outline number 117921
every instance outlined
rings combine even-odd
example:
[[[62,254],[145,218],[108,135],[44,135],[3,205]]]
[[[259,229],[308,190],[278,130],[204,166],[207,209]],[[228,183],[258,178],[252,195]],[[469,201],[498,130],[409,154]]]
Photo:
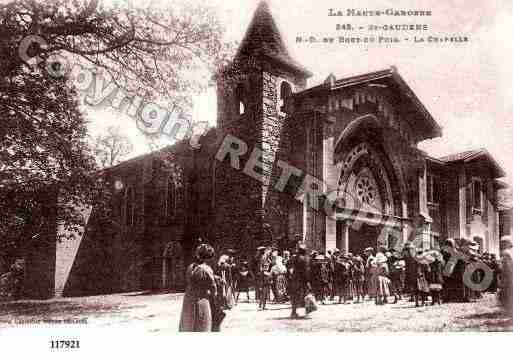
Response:
[[[80,347],[80,342],[77,340],[51,340],[50,343],[50,348],[53,349],[79,349]]]

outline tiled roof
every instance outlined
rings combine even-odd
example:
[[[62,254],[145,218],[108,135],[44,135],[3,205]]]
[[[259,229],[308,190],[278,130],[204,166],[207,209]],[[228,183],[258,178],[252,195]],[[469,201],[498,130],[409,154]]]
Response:
[[[293,59],[290,55],[270,11],[268,4],[263,0],[258,6],[255,12],[252,20],[237,52],[237,56],[242,55],[251,56],[249,55],[265,56],[289,67],[293,70],[308,77],[312,75],[309,71]]]
[[[475,157],[483,154],[487,154],[487,152],[485,149],[481,148],[482,149],[471,150],[445,156],[438,158],[440,161],[447,162],[452,162],[463,161],[471,159]]]
[[[310,96],[316,93],[323,94],[327,91],[335,91],[356,86],[362,86],[391,87],[399,94],[403,102],[410,104],[419,116],[414,119],[417,122],[410,124],[423,133],[425,139],[439,137],[442,135],[442,129],[405,81],[398,72],[396,67],[392,66],[390,68],[344,78],[324,83],[319,85],[294,94],[294,97],[299,98]]]
[[[335,80],[334,89],[344,87],[355,85],[360,83],[369,82],[385,77],[390,77],[396,72],[396,68],[391,68],[383,70],[368,73],[349,77],[343,78],[336,81]]]
[[[444,156],[437,159],[447,164],[452,164],[458,162],[468,162],[479,159],[483,159],[489,163],[490,167],[495,173],[496,178],[502,177],[506,175],[505,171],[503,169],[490,154],[484,147],[479,149],[471,150]]]
[[[510,187],[506,182],[499,180],[496,179],[495,182],[496,187],[499,189],[506,189]]]

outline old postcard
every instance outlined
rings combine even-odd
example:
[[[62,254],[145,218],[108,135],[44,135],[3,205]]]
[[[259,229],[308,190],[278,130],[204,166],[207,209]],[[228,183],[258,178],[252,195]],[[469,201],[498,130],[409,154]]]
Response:
[[[513,65],[513,2],[507,0],[485,2],[422,0],[208,0],[7,0],[0,3],[0,346],[48,353],[78,353],[108,345],[142,348],[156,338],[160,345],[198,345],[183,332],[217,332],[216,337],[315,332],[330,334],[343,341],[347,332],[381,333],[400,332],[510,332],[513,328]],[[239,349],[257,356],[248,343]]]

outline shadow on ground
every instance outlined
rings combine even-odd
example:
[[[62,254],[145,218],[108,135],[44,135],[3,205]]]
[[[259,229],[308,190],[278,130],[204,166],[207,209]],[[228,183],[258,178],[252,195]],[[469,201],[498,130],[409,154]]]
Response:
[[[150,291],[136,292],[137,293],[122,294],[123,296],[128,297],[155,296],[165,294],[175,294],[179,295],[184,294],[184,291],[164,290],[148,290]]]
[[[491,312],[479,313],[472,314],[464,316],[458,317],[456,320],[464,322],[469,324],[465,326],[465,329],[480,331],[513,331],[513,318],[505,312],[499,309]]]

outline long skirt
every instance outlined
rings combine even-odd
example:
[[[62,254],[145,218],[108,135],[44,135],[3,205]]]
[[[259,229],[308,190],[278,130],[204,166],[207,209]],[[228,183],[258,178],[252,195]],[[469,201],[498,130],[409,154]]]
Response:
[[[289,284],[289,293],[291,301],[293,308],[300,308],[305,306],[305,297],[308,293],[307,286],[303,283],[299,283],[293,280],[291,280]]]
[[[196,298],[191,294],[186,292],[183,303],[179,328],[179,332],[208,332],[212,331],[212,314],[210,301],[205,298]]]
[[[366,278],[367,294],[371,297],[372,297],[376,296],[378,287],[378,275],[374,273],[369,273]]]
[[[279,302],[285,300],[287,293],[287,280],[285,275],[284,274],[280,274],[275,277],[274,286],[274,292],[277,297],[278,298],[274,298]]]
[[[181,314],[179,326],[179,332],[192,332],[194,328],[194,298],[192,294],[187,290],[184,296]]]
[[[384,297],[388,297],[390,294],[390,288],[389,290],[391,280],[388,277],[379,275],[377,278],[377,294],[380,296]]]
[[[365,280],[363,276],[359,276],[361,277],[356,277],[354,280],[354,284],[355,296],[363,296],[365,292],[364,290],[364,286]]]
[[[512,263],[509,261],[505,261],[503,273],[502,272],[500,283],[501,281],[500,289],[498,297],[500,301],[500,303],[503,308],[508,314],[513,315],[513,272]]]

